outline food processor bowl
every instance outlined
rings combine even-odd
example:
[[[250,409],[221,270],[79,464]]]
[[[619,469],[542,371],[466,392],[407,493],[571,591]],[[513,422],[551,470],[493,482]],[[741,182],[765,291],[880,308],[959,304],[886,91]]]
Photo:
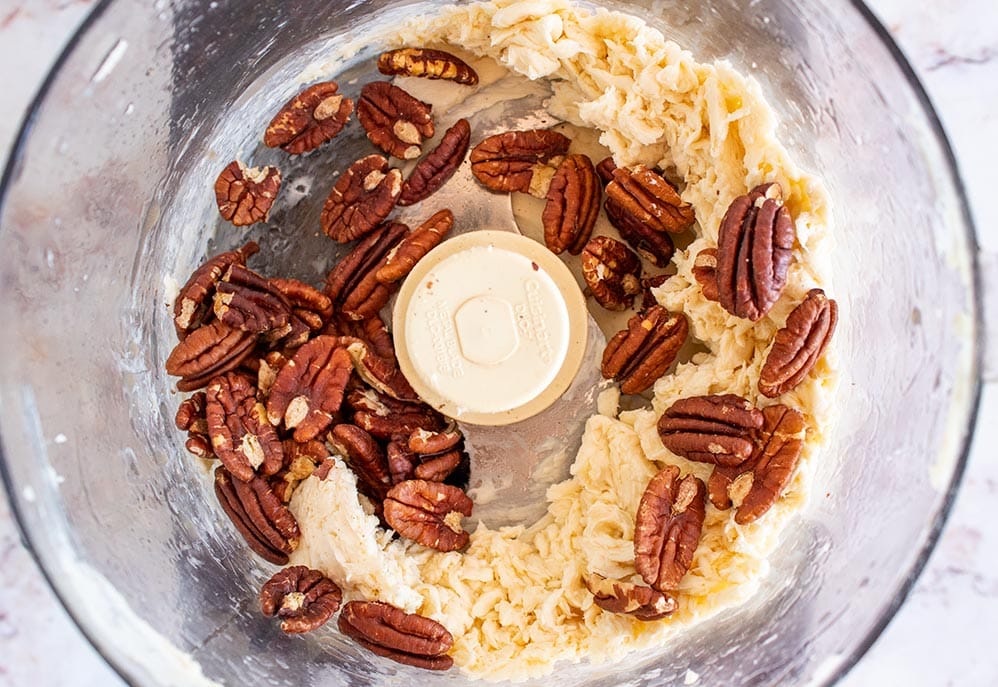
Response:
[[[256,235],[278,255],[274,271],[313,276],[324,266],[292,259],[330,242],[275,218],[247,234],[219,223],[210,188],[219,168],[237,156],[256,164],[260,133],[274,110],[304,82],[334,75],[302,70],[339,58],[345,69],[376,54],[379,46],[364,38],[437,4],[383,0],[364,2],[119,0],[99,3],[57,65],[33,107],[3,178],[0,318],[10,327],[0,362],[0,417],[4,480],[27,543],[65,606],[100,652],[132,685],[354,685],[464,683],[458,671],[429,675],[377,658],[344,639],[331,625],[307,637],[285,637],[257,608],[256,592],[274,569],[254,558],[215,502],[208,474],[186,453],[172,420],[179,398],[162,365],[174,341],[169,305],[175,287],[206,255]],[[800,164],[825,181],[834,204],[833,293],[843,314],[833,350],[841,373],[837,422],[819,455],[812,501],[788,527],[758,594],[656,650],[631,654],[618,663],[559,665],[543,685],[680,684],[697,676],[702,685],[817,685],[835,682],[866,650],[904,599],[938,535],[963,469],[979,392],[980,325],[973,231],[953,158],[927,99],[887,34],[862,5],[839,0],[611,1],[602,5],[638,15],[705,61],[723,59],[758,79],[781,119],[779,136]],[[312,160],[319,171],[289,186],[290,194],[322,193],[347,163],[328,149]]]

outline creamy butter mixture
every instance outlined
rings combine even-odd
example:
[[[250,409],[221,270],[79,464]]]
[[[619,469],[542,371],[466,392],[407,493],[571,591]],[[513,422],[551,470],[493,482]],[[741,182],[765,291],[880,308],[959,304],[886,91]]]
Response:
[[[815,453],[828,427],[835,375],[828,355],[798,388],[776,400],[803,411],[809,420],[808,439],[798,472],[783,498],[757,522],[744,527],[733,523],[734,510],[720,512],[708,503],[703,535],[692,566],[678,592],[679,611],[667,619],[650,623],[605,612],[595,605],[581,578],[589,572],[640,582],[633,565],[633,532],[636,508],[648,480],[667,463],[707,480],[711,466],[680,459],[661,446],[655,420],[676,399],[701,394],[736,393],[761,406],[774,402],[759,395],[755,384],[774,333],[810,287],[828,285],[820,257],[828,231],[828,201],[819,181],[799,171],[775,136],[775,120],[756,83],[723,62],[704,64],[635,17],[607,11],[588,12],[562,0],[531,0],[455,6],[408,24],[395,39],[399,45],[453,45],[494,60],[527,77],[552,81],[551,113],[577,126],[594,128],[619,165],[645,164],[664,168],[684,181],[683,199],[695,206],[701,237],[674,258],[679,272],[656,291],[660,303],[689,317],[691,332],[707,349],[656,383],[652,408],[618,413],[613,393],[600,398],[600,414],[590,419],[569,479],[550,488],[548,513],[532,526],[492,530],[478,524],[464,553],[442,553],[388,537],[357,498],[354,477],[340,462],[324,481],[308,478],[294,496],[290,507],[301,525],[303,539],[291,562],[320,569],[345,587],[348,596],[380,599],[439,621],[453,633],[455,664],[469,676],[491,679],[518,679],[550,673],[557,660],[597,662],[621,657],[626,651],[663,643],[674,634],[751,596],[767,571],[767,559],[789,519],[804,505]],[[736,318],[703,297],[691,273],[694,256],[703,248],[716,246],[719,222],[731,201],[759,183],[778,180],[795,221],[799,244],[784,295],[768,316],[756,323]]]

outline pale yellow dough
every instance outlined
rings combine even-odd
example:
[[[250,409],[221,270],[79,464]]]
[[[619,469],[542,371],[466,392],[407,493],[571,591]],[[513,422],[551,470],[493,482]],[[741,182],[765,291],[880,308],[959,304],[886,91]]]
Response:
[[[586,571],[640,582],[634,571],[632,539],[636,507],[648,480],[667,463],[707,479],[711,466],[685,461],[664,449],[654,429],[658,415],[676,399],[699,394],[734,392],[762,405],[774,402],[759,395],[755,383],[774,333],[810,287],[828,285],[821,263],[828,231],[828,201],[820,183],[797,168],[775,136],[775,119],[756,82],[723,63],[703,64],[636,17],[605,11],[591,13],[563,0],[530,0],[454,6],[412,22],[395,38],[399,45],[451,44],[490,58],[532,79],[549,78],[553,86],[552,113],[576,125],[596,128],[619,165],[643,163],[669,170],[685,181],[684,199],[694,205],[702,236],[674,258],[679,272],[655,294],[662,304],[689,317],[692,333],[709,349],[655,384],[653,409],[625,412],[618,419],[601,414],[590,419],[570,479],[549,489],[549,513],[531,527],[494,530],[479,525],[464,553],[441,553],[379,536],[375,518],[360,511],[350,471],[340,464],[325,483],[310,477],[297,492],[290,506],[302,526],[303,544],[291,561],[322,569],[345,586],[348,597],[379,598],[438,620],[454,634],[453,659],[464,674],[485,679],[522,679],[550,673],[558,660],[598,662],[620,658],[628,651],[667,642],[672,635],[753,595],[768,569],[767,559],[785,526],[804,504],[817,450],[828,427],[836,375],[829,354],[803,384],[778,400],[804,411],[810,423],[802,464],[783,499],[757,523],[743,527],[732,522],[733,511],[720,512],[708,505],[704,534],[693,564],[678,593],[679,611],[667,620],[647,623],[596,608],[581,579]],[[717,226],[732,198],[765,181],[779,181],[796,224],[799,244],[785,293],[768,317],[757,323],[737,319],[704,298],[690,271],[696,252],[716,244]],[[612,415],[616,400],[607,398],[600,409]]]

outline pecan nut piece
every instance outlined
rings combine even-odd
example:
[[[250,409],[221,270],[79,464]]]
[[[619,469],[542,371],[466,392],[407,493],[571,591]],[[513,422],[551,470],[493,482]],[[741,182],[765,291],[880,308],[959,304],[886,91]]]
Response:
[[[468,151],[471,132],[467,119],[461,119],[445,132],[438,146],[424,158],[418,162],[404,183],[398,202],[399,206],[409,206],[426,199],[442,187],[456,172]]]
[[[387,303],[396,286],[379,281],[377,275],[394,249],[408,233],[408,226],[397,222],[387,222],[361,241],[333,267],[326,279],[326,293],[340,313],[351,319],[362,320],[373,318]]]
[[[387,461],[392,484],[397,484],[414,478],[415,474],[416,456],[401,440],[391,440],[386,447]]]
[[[274,427],[269,423],[263,404],[257,401],[255,384],[247,377],[239,373],[229,372],[212,380],[206,391],[206,420],[213,450],[223,464],[236,479],[248,482],[258,471],[264,475],[273,475],[282,468],[284,460],[282,445]]]
[[[431,110],[432,106],[415,98],[402,89],[388,82],[381,81],[367,84],[362,88],[357,107],[358,118],[370,141],[387,154],[399,159],[410,160],[419,157],[423,140],[431,138],[435,131]]]
[[[396,203],[402,187],[402,176],[400,170],[390,167],[387,159],[379,155],[370,155],[355,162],[339,177],[325,202],[320,219],[323,231],[334,240],[340,243],[346,243],[368,235],[390,214]]]
[[[622,238],[635,250],[652,264],[658,267],[664,267],[669,264],[675,252],[675,246],[669,234],[652,229],[640,221],[623,208],[619,203],[608,197],[604,203],[604,207],[609,221],[620,233]]]
[[[341,317],[332,319],[325,329],[324,333],[340,337],[345,337],[347,346],[354,339],[358,339],[366,344],[371,352],[380,357],[395,360],[395,353],[393,340],[384,322],[376,312],[372,317],[356,320]]]
[[[425,546],[444,552],[459,550],[468,544],[469,534],[461,528],[459,515],[467,517],[472,514],[473,502],[461,489],[446,484],[418,479],[413,479],[398,484],[391,488],[384,503],[384,516],[389,526],[402,536]]]
[[[453,226],[454,220],[453,214],[448,208],[437,212],[417,228],[403,238],[399,244],[387,254],[384,263],[375,274],[375,279],[384,284],[390,284],[400,281],[406,277],[418,261],[437,245],[438,245]]]
[[[344,459],[358,478],[358,490],[370,498],[373,503],[380,504],[386,497],[393,483],[385,453],[371,435],[359,427],[349,424],[337,424],[329,434],[328,439],[334,448]]]
[[[199,391],[180,403],[175,418],[175,423],[178,429],[187,432],[188,436],[185,447],[188,452],[202,459],[212,459],[216,457],[213,452],[211,447],[205,410],[206,406],[206,395],[204,391]]]
[[[343,129],[354,107],[353,101],[338,94],[338,85],[334,80],[313,85],[292,98],[282,108],[269,124],[264,135],[264,144],[269,147],[279,147],[291,154],[300,154],[314,149],[323,143],[333,138]]]
[[[447,429],[437,432],[432,432],[421,429],[411,433],[407,443],[409,450],[419,455],[436,455],[450,451],[455,448],[461,443],[463,436],[453,423]]]
[[[346,386],[352,373],[352,363],[346,350],[338,346],[335,337],[322,335],[300,347],[293,357],[277,374],[267,402],[267,415],[271,424],[278,425],[283,421],[286,428],[295,430],[294,437],[296,441],[303,442],[313,439],[330,425],[342,402]]]
[[[763,414],[746,399],[731,394],[688,397],[678,400],[663,414],[658,423],[658,433],[665,447],[674,453],[694,461],[727,466],[738,466],[751,457],[754,447],[754,432],[763,426]]]
[[[239,249],[222,253],[211,258],[197,268],[179,291],[174,303],[174,323],[179,338],[183,338],[188,333],[206,323],[212,314],[211,305],[217,283],[233,264],[245,265],[248,258],[259,251],[259,245],[254,241],[250,241]]]
[[[691,271],[696,281],[700,284],[702,293],[707,300],[718,301],[719,297],[717,278],[717,249],[710,248],[700,251],[695,258],[693,266]]]
[[[691,474],[681,479],[679,467],[669,465],[653,477],[640,500],[637,512],[634,540],[635,569],[647,584],[659,591],[676,590],[691,564],[701,535],[705,514],[706,490],[703,481]]]
[[[402,372],[394,356],[390,358],[377,355],[362,341],[352,341],[347,346],[347,350],[359,377],[369,385],[381,393],[401,401],[418,401],[419,397]]]
[[[255,333],[260,333],[287,326],[291,315],[291,309],[287,300],[267,279],[239,264],[231,266],[216,287],[213,310],[217,319],[232,327]]]
[[[473,175],[487,189],[497,192],[524,192],[542,198],[546,196],[551,180],[562,158],[568,151],[570,140],[560,133],[548,129],[506,132],[486,138],[472,149],[470,157]]]
[[[634,296],[642,291],[640,279],[641,267],[639,257],[622,243],[606,236],[596,236],[589,241],[582,252],[581,263],[584,280],[596,301],[603,307],[612,311],[623,311],[633,306]]]
[[[276,278],[269,280],[271,287],[284,297],[291,309],[289,321],[285,327],[267,333],[263,338],[272,345],[279,342],[288,348],[296,348],[302,345],[315,333],[323,329],[333,315],[333,305],[331,299],[325,294],[311,286],[295,279]]]
[[[351,601],[344,605],[338,620],[338,627],[342,633],[354,639],[357,643],[378,655],[403,664],[431,670],[448,670],[454,661],[447,654],[453,644],[453,637],[444,626],[431,619],[415,614],[409,614],[391,605],[381,602]]]
[[[252,352],[257,338],[255,334],[230,327],[222,322],[215,320],[209,324],[196,329],[175,346],[164,365],[169,375],[181,377],[176,387],[181,391],[191,391],[205,386],[216,376],[237,368]]]
[[[656,232],[681,233],[695,222],[694,210],[691,205],[683,201],[676,190],[665,178],[643,165],[639,165],[632,170],[617,168],[613,173],[613,180],[606,188],[607,196],[625,212],[645,226]]]
[[[350,391],[346,399],[347,404],[355,411],[353,419],[354,423],[378,439],[389,440],[398,437],[406,437],[421,429],[431,432],[443,430],[446,424],[442,416],[432,408],[424,403],[398,400],[373,390],[358,390]]]
[[[440,455],[421,457],[421,462],[414,469],[414,478],[434,482],[444,482],[459,466],[464,458],[461,450],[453,450]]]
[[[288,561],[288,555],[297,548],[300,538],[300,531],[296,520],[263,477],[255,476],[247,483],[232,477],[223,465],[215,470],[215,493],[223,509],[252,550],[266,560],[276,565],[285,565]]]
[[[642,301],[641,310],[647,310],[659,304],[654,294],[653,289],[660,287],[669,279],[670,275],[666,274],[661,274],[641,279],[642,295]]]
[[[757,321],[767,314],[785,288],[795,237],[795,228],[788,209],[782,202],[782,190],[778,183],[760,185],[746,195],[736,198],[728,208],[719,228],[716,271],[719,301],[724,309],[739,317]]]
[[[227,165],[216,179],[214,190],[219,213],[226,220],[237,226],[245,226],[267,220],[270,209],[276,198],[281,185],[281,172],[277,167],[271,166],[251,168],[237,160]]]
[[[475,70],[462,60],[453,54],[440,50],[424,48],[404,48],[385,52],[380,55],[378,61],[378,70],[384,75],[396,75],[448,80],[467,85],[476,85],[479,79]]]
[[[596,605],[609,612],[632,615],[643,621],[651,621],[661,619],[674,613],[678,606],[676,600],[670,594],[647,587],[619,580],[609,579],[597,573],[591,573],[583,577],[587,588],[593,595]]]
[[[570,155],[561,162],[551,181],[546,197],[546,202],[542,215],[545,243],[552,252],[559,254],[565,250],[574,255],[579,254],[591,236],[599,211],[601,196],[601,187],[591,160],[586,155]]]
[[[285,633],[293,634],[310,632],[325,624],[339,608],[342,601],[342,591],[335,583],[320,572],[303,566],[292,566],[279,571],[266,582],[261,589],[259,599],[262,613],[269,617],[277,616],[282,619],[280,626]]]
[[[777,404],[763,408],[763,426],[758,432],[752,457],[740,466],[734,467],[716,465],[708,481],[708,491],[711,502],[719,509],[724,510],[736,504],[735,522],[742,525],[751,523],[766,513],[780,497],[793,475],[802,451],[805,433],[804,416],[799,412],[786,406]]]
[[[612,157],[606,157],[596,164],[596,172],[604,186],[610,183],[613,179],[613,173],[617,168],[617,167]]]
[[[760,392],[769,398],[777,397],[795,388],[811,371],[823,353],[829,342],[837,324],[838,310],[836,301],[827,298],[822,289],[811,289],[803,301],[788,315],[785,327],[777,332],[760,374],[758,385]]]
[[[310,476],[320,464],[331,455],[324,442],[316,440],[299,442],[289,439],[282,442],[285,459],[283,468],[270,479],[271,486],[284,503],[289,502],[299,483]]]
[[[601,371],[604,378],[617,380],[624,394],[638,394],[648,389],[669,369],[687,338],[689,326],[683,313],[673,314],[662,306],[656,305],[646,311],[629,318],[627,328],[615,334],[608,343],[602,357]]]

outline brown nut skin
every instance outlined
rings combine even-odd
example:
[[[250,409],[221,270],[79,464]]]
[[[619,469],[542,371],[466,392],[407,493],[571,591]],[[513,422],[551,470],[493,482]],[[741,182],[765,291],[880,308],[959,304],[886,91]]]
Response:
[[[604,186],[610,183],[613,179],[613,173],[617,168],[617,167],[612,157],[606,157],[596,164],[596,172]]]
[[[635,568],[647,584],[661,592],[675,590],[692,563],[700,538],[705,515],[706,490],[703,481],[691,474],[681,479],[679,467],[669,465],[655,475],[649,483],[638,506],[634,539]]]
[[[586,155],[569,155],[561,162],[551,181],[546,197],[546,203],[542,215],[545,243],[549,250],[557,254],[567,250],[571,255],[578,255],[589,239],[598,216],[602,191],[592,162]]]
[[[237,250],[222,253],[211,258],[197,268],[179,291],[174,303],[174,322],[178,338],[182,339],[191,331],[206,323],[213,315],[211,306],[216,285],[233,264],[245,265],[248,258],[259,251],[259,245],[254,241],[250,241]]]
[[[260,333],[284,327],[288,324],[291,316],[291,307],[283,295],[265,278],[242,265],[234,264],[229,268],[221,281],[217,284],[213,307],[213,311],[217,319],[232,327],[256,333]]]
[[[697,254],[692,269],[692,274],[701,287],[702,294],[707,300],[718,301],[719,297],[717,278],[717,249],[704,249]]]
[[[358,118],[371,142],[387,154],[402,160],[411,160],[420,157],[422,141],[431,138],[435,131],[431,110],[432,106],[415,98],[402,89],[388,82],[380,81],[367,84],[362,89],[357,108]]]
[[[322,230],[336,242],[345,243],[361,238],[372,232],[392,212],[402,188],[402,175],[398,169],[390,168],[388,160],[379,155],[370,155],[355,162],[339,177],[325,202],[320,218]]]
[[[467,85],[476,85],[479,80],[476,71],[457,56],[444,51],[425,48],[404,48],[385,52],[380,55],[378,61],[378,70],[384,75],[396,75],[448,80]]]
[[[250,377],[234,372],[230,372],[212,379],[206,390],[206,421],[213,451],[234,478],[244,481],[250,481],[257,472],[265,476],[272,475],[280,470],[284,462],[283,448],[275,429],[268,421],[264,405],[257,401],[257,389]]]
[[[675,598],[667,593],[650,588],[619,580],[609,579],[597,573],[591,573],[583,577],[587,588],[593,595],[596,605],[609,612],[632,615],[640,620],[647,621],[662,619],[674,613],[678,606]]]
[[[799,461],[803,446],[806,428],[804,418],[800,412],[783,405],[778,404],[761,409],[764,419],[763,427],[757,432],[753,456],[738,467],[716,465],[708,481],[709,497],[714,506],[722,510],[729,508],[733,505],[733,498],[738,501],[735,522],[741,525],[749,524],[765,514],[780,497],[791,479]]]
[[[166,361],[165,367],[168,374],[183,378],[176,384],[179,391],[190,391],[204,387],[215,377],[238,367],[252,352],[257,339],[255,334],[230,327],[222,322],[215,320],[209,324],[196,329],[176,345]]]
[[[276,426],[283,423],[286,428],[295,430],[294,437],[296,441],[304,442],[315,438],[330,425],[342,402],[346,386],[352,373],[352,363],[346,350],[338,346],[335,337],[322,335],[300,347],[293,357],[278,373],[267,401],[267,415],[271,424]]]
[[[396,484],[415,478],[416,455],[401,441],[392,439],[386,447],[387,461],[392,484]]]
[[[472,514],[473,502],[461,489],[446,484],[418,479],[413,479],[395,485],[388,493],[384,505],[384,515],[388,525],[401,536],[438,551],[456,551],[466,546],[470,535],[465,531],[452,528],[446,517],[455,512],[467,517]]]
[[[375,273],[375,279],[384,284],[391,284],[403,280],[419,260],[442,241],[444,236],[450,231],[454,223],[454,214],[448,209],[441,209],[400,241],[386,256],[383,264]]]
[[[269,166],[251,169],[240,161],[236,160],[227,165],[219,175],[214,185],[214,191],[219,212],[222,218],[237,226],[245,226],[267,220],[270,209],[278,194],[281,184],[281,172],[277,167]]]
[[[603,353],[601,371],[604,378],[618,381],[622,394],[639,394],[649,389],[671,366],[688,335],[689,325],[684,315],[671,313],[662,306],[656,305],[646,311],[630,318],[626,328],[612,337]]]
[[[638,222],[656,232],[680,233],[694,224],[695,218],[692,206],[682,200],[675,188],[664,177],[640,164],[632,170],[618,167],[613,173],[613,181],[605,187],[608,198]]]
[[[386,497],[393,483],[384,451],[369,433],[359,427],[349,424],[337,424],[329,434],[328,440],[337,452],[343,457],[358,479],[358,490],[370,498],[374,504],[380,504]]]
[[[446,654],[453,645],[453,637],[444,626],[431,619],[415,614],[408,614],[398,608],[382,602],[350,601],[342,609],[338,622],[339,630],[373,653],[399,663],[431,670],[448,670],[453,664],[453,659]]]
[[[508,193],[514,191],[528,193],[542,198],[546,196],[551,177],[556,170],[557,164],[568,151],[570,140],[560,133],[549,130],[528,130],[507,132],[486,138],[473,148],[470,155],[473,174],[478,182],[491,191]]]
[[[834,332],[838,317],[838,309],[836,301],[827,298],[822,289],[811,289],[804,300],[788,315],[785,326],[776,333],[773,344],[765,360],[758,383],[759,392],[768,397],[774,398],[792,390],[805,379],[822,355]]]
[[[377,279],[377,274],[387,261],[389,255],[408,233],[408,226],[397,222],[388,222],[378,227],[361,241],[335,265],[326,278],[326,293],[340,313],[350,319],[363,320],[375,317],[388,301],[396,286],[383,283]]]
[[[696,396],[677,400],[658,421],[658,432],[664,446],[674,453],[694,461],[727,466],[738,466],[751,457],[754,447],[754,434],[763,426],[763,414],[746,399],[730,394],[720,395]]]
[[[796,236],[793,222],[788,210],[782,203],[782,192],[779,184],[771,183],[754,188],[749,194],[736,198],[729,207],[720,225],[717,254],[717,280],[719,301],[722,307],[735,316],[757,321],[766,315],[778,299],[786,284],[789,267],[792,260],[792,249]]]
[[[276,565],[287,565],[289,555],[297,548],[300,538],[300,531],[296,520],[264,478],[255,475],[249,482],[234,479],[223,465],[215,470],[215,493],[223,509],[252,550],[266,560]]]
[[[471,127],[466,119],[460,119],[445,133],[437,147],[421,160],[417,164],[404,183],[398,201],[398,206],[409,206],[426,199],[442,187],[455,173],[466,156],[470,143]]]
[[[635,295],[641,292],[641,264],[637,255],[620,242],[606,236],[596,236],[589,241],[582,252],[581,263],[584,280],[596,301],[603,307],[612,311],[622,311],[632,307]]]
[[[281,109],[268,126],[264,135],[264,144],[269,147],[279,147],[291,154],[298,154],[310,151],[336,136],[345,126],[354,107],[353,101],[338,94],[338,86],[336,82],[330,81],[313,85],[292,98]]]
[[[335,583],[320,572],[303,566],[291,566],[276,573],[262,586],[259,596],[261,611],[265,616],[272,617],[276,615],[282,619],[280,625],[283,632],[290,634],[298,634],[312,631],[326,623],[339,608],[342,601],[342,591]]]
[[[269,280],[271,287],[281,294],[290,306],[290,317],[287,325],[283,328],[268,333],[263,337],[271,346],[279,344],[287,348],[296,348],[306,343],[313,334],[322,330],[333,316],[333,305],[331,299],[325,294],[311,286],[295,279],[284,279],[278,278]]]
[[[640,221],[612,199],[608,197],[604,203],[608,220],[620,233],[622,238],[636,251],[653,265],[659,267],[667,267],[675,252],[675,246],[669,234],[652,229]]]

